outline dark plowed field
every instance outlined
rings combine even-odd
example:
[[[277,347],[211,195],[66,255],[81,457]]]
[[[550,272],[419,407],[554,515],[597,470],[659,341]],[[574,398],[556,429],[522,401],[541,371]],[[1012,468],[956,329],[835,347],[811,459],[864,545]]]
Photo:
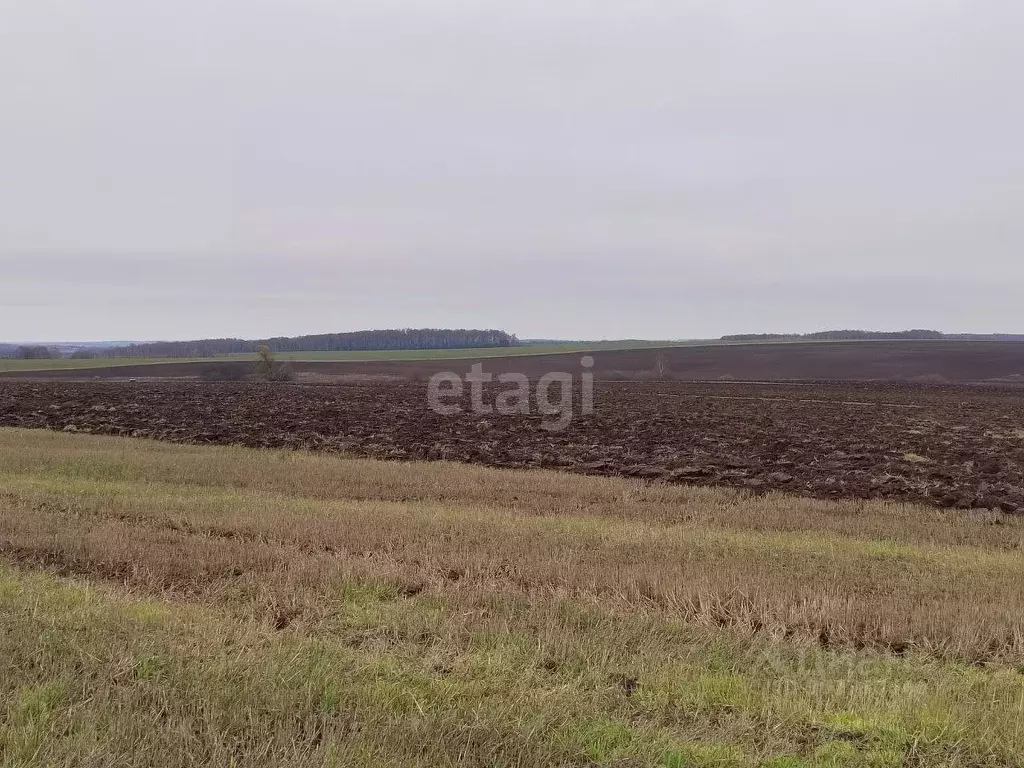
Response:
[[[1024,383],[1024,342],[973,341],[868,341],[832,343],[782,343],[654,348],[593,352],[595,374],[603,379],[647,379],[657,368],[668,378],[689,381],[738,380],[751,381],[908,381],[974,383],[999,381]],[[0,373],[0,377],[66,379],[176,377],[200,377],[214,369],[234,371],[241,376],[252,371],[253,361],[239,360],[226,363],[178,362],[90,369]],[[300,374],[389,376],[422,379],[441,371],[467,372],[473,360],[427,360],[403,362],[293,362],[293,369]],[[551,371],[579,372],[581,354],[555,354],[482,359],[486,370],[495,373],[518,372],[537,377]]]
[[[426,407],[426,384],[413,382],[360,383],[341,386],[222,384],[175,382],[6,382],[0,383],[0,426],[39,427],[149,437],[175,441],[338,451],[389,459],[446,459],[509,467],[550,467],[591,474],[622,475],[652,480],[733,486],[761,491],[776,489],[818,497],[886,498],[959,508],[982,507],[1024,512],[1024,394],[1020,390],[908,385],[762,385],[655,383],[599,383],[594,416],[578,416],[568,429],[556,433],[542,429],[543,416],[437,415]]]

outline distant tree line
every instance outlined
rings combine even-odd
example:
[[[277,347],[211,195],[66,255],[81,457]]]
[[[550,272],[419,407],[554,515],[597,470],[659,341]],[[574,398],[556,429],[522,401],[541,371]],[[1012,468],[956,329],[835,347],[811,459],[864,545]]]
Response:
[[[941,332],[933,330],[919,329],[889,332],[854,330],[834,330],[817,332],[805,334],[743,334],[729,335],[721,337],[721,341],[755,341],[834,340],[932,340],[950,338]]]
[[[990,341],[1024,341],[1024,334],[945,334],[943,338],[950,340]]]
[[[24,360],[35,360],[57,358],[61,358],[61,353],[59,349],[49,347],[42,345],[22,345],[11,348],[7,355],[8,358]]]
[[[381,351],[410,350],[486,348],[518,346],[519,342],[515,336],[499,330],[437,329],[399,329],[395,330],[372,330],[344,333],[271,338],[262,340],[248,340],[233,338],[143,343],[102,349],[98,353],[105,357],[148,358],[152,357],[193,358],[213,357],[238,353],[257,354],[264,345],[276,353],[301,352]]]
[[[68,357],[72,359],[89,359],[101,357],[102,346],[77,347],[63,343],[54,346],[25,344],[0,344],[0,358],[7,359],[35,360],[48,359],[58,359]]]

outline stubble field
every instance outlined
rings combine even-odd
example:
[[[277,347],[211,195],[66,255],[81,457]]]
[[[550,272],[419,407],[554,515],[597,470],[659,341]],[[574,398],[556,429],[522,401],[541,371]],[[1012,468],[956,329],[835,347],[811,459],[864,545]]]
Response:
[[[2,429],[0,445],[0,763],[15,766],[540,766],[817,768],[827,766],[1015,766],[1024,754],[1024,598],[1020,589],[1024,517],[875,502],[823,501],[540,471],[510,471],[442,462],[411,464],[302,453]]]

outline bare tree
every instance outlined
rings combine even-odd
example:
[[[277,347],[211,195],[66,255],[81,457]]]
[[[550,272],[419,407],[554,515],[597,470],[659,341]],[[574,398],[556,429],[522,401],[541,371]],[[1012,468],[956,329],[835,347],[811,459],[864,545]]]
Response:
[[[663,353],[658,353],[655,359],[654,370],[655,374],[658,379],[666,379],[669,369],[667,358]]]

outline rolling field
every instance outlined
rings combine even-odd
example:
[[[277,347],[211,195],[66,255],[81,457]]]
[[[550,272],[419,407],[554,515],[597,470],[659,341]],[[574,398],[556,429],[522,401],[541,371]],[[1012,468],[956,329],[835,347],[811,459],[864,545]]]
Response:
[[[537,377],[551,371],[579,371],[581,355],[590,354],[595,358],[594,374],[604,380],[649,380],[661,368],[663,378],[688,381],[897,381],[940,383],[989,383],[1024,384],[1024,341],[819,341],[727,343],[694,341],[665,346],[661,343],[614,342],[582,345],[545,345],[475,350],[280,354],[279,359],[289,361],[298,377],[382,376],[421,379],[446,370],[467,371],[473,361],[483,362],[492,373],[515,372]],[[252,372],[253,355],[198,360],[0,361],[0,377],[65,378],[199,378],[212,369],[229,367],[241,378]]]
[[[302,352],[282,353],[277,357],[282,361],[305,362],[378,362],[483,359],[498,357],[513,357],[623,350],[643,348],[711,343],[695,341],[689,342],[592,342],[576,344],[540,344],[515,347],[472,349],[327,352]],[[201,366],[216,363],[255,363],[257,357],[252,354],[233,354],[218,357],[192,358],[100,358],[81,360],[68,358],[33,360],[18,360],[0,359],[0,372],[87,371],[98,368],[100,373],[110,373],[103,369],[162,365],[185,366]],[[151,375],[160,375],[158,369]]]
[[[4,429],[0,439],[0,764],[23,766],[620,766],[768,766],[1008,766],[1024,764],[1024,594],[1020,589],[1024,519],[995,513],[955,513],[881,502],[827,501],[537,471],[511,471],[444,463],[408,464],[310,454]]]

